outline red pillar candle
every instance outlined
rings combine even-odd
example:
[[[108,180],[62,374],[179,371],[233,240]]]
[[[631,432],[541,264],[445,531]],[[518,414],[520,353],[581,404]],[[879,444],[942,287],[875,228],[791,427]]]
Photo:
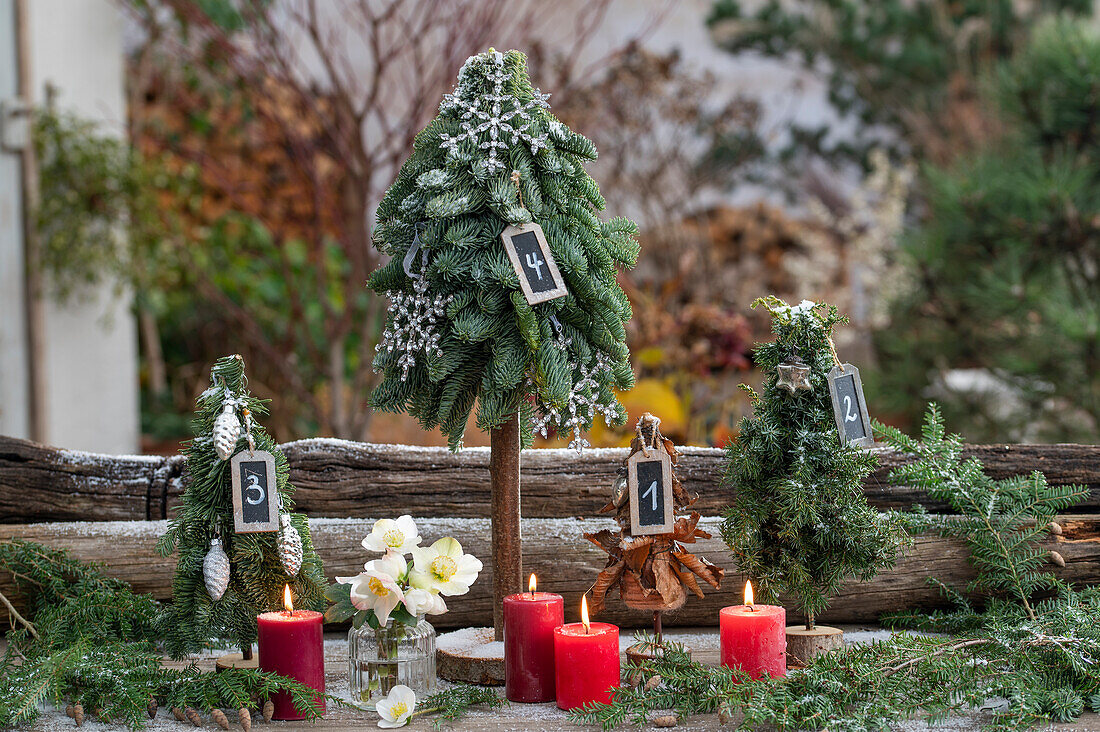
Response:
[[[720,657],[723,666],[742,669],[755,678],[760,678],[765,674],[774,677],[786,676],[786,624],[784,607],[769,605],[755,605],[752,601],[751,585],[746,583],[746,605],[725,607],[720,612]]]
[[[593,701],[609,704],[612,697],[612,690],[620,685],[619,630],[617,626],[605,623],[588,623],[586,600],[582,600],[582,622],[563,625],[554,629],[555,687],[558,708],[568,710],[575,709]]]
[[[290,592],[288,586],[285,595],[288,610],[264,613],[258,616],[258,663],[260,670],[275,673],[295,679],[323,694],[325,689],[324,672],[323,614],[315,611],[293,610],[290,600]],[[278,693],[271,697],[274,707],[274,720],[299,720],[306,717],[293,706],[289,693]],[[323,714],[325,710],[325,701],[320,695],[317,699]]]
[[[547,702],[555,699],[554,656],[554,629],[563,624],[563,599],[560,595],[536,591],[535,575],[531,574],[529,592],[511,595],[503,598],[503,613],[506,699],[517,702]]]

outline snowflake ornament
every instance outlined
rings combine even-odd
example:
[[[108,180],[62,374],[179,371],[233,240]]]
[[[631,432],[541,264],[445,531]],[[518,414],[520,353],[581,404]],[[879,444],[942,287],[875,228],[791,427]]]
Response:
[[[457,135],[440,134],[449,156],[457,155],[460,143],[468,139],[477,142],[480,149],[488,151],[488,156],[482,163],[488,173],[506,169],[508,165],[497,155],[520,142],[528,144],[532,154],[547,146],[547,133],[533,134],[532,129],[535,121],[530,112],[539,109],[548,109],[549,94],[543,94],[536,88],[533,99],[523,102],[513,95],[505,93],[503,87],[508,75],[504,67],[504,55],[496,50],[480,56],[471,56],[462,67],[453,93],[445,95],[440,105],[440,114],[457,113],[461,122],[462,132]],[[486,94],[481,91],[483,78],[492,84],[492,91]],[[481,139],[488,132],[488,139]]]
[[[448,304],[453,300],[453,296],[429,295],[429,282],[422,272],[412,276],[414,285],[412,293],[400,292],[390,292],[390,307],[391,317],[376,348],[378,353],[400,353],[396,366],[401,369],[400,381],[406,381],[410,370],[416,365],[418,358],[442,355],[442,350],[439,344],[441,337],[438,326]]]
[[[612,367],[610,359],[603,353],[594,349],[594,357],[587,363],[583,364],[571,359],[569,365],[571,372],[580,374],[572,386],[567,403],[568,414],[564,414],[555,407],[539,399],[536,408],[536,414],[532,422],[535,432],[546,439],[551,424],[563,431],[572,431],[572,438],[568,446],[579,453],[591,445],[583,436],[583,430],[594,421],[597,415],[602,415],[609,426],[618,418],[621,405],[612,397],[606,402],[599,401],[599,390],[601,379],[611,373]],[[572,341],[563,334],[559,324],[555,321],[557,346],[568,354]]]

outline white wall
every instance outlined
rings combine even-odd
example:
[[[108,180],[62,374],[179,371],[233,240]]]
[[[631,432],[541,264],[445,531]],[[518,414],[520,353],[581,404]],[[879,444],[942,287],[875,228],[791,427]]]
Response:
[[[27,435],[29,428],[27,405],[28,390],[24,296],[24,267],[22,237],[22,208],[20,155],[0,150],[0,434]],[[14,0],[0,0],[0,100],[15,98],[18,86],[15,43]]]
[[[45,312],[46,441],[65,448],[113,453],[137,451],[139,440],[139,418],[136,327],[129,310],[129,297],[115,297],[110,284],[64,306],[47,300]],[[57,109],[100,121],[105,129],[121,135],[125,128],[125,106],[122,34],[123,20],[118,7],[109,0],[29,0],[29,28],[34,104],[43,104],[47,83],[57,88]],[[1,6],[12,1],[0,0]]]

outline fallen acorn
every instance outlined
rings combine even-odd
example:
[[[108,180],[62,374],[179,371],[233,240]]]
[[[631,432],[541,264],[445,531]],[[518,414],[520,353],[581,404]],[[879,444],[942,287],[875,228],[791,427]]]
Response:
[[[221,729],[226,730],[230,728],[229,722],[224,712],[218,708],[212,708],[210,713],[213,720]]]
[[[238,716],[239,722],[244,732],[250,732],[251,728],[251,713],[247,707],[241,707],[238,711]]]
[[[1064,559],[1061,554],[1056,551],[1049,551],[1049,558],[1052,563],[1060,567],[1065,567],[1066,563]]]
[[[264,704],[262,710],[262,716],[266,722],[270,722],[273,716],[274,712],[274,706],[272,700],[267,700]]]
[[[669,715],[665,715],[654,717],[652,722],[655,727],[664,728],[674,727],[678,725],[678,717],[674,714]]]

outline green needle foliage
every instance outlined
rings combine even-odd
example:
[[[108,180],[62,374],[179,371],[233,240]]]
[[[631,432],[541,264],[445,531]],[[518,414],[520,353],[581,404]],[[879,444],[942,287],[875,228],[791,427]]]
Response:
[[[134,594],[126,583],[105,576],[99,567],[78,562],[65,552],[34,543],[15,540],[0,543],[0,573],[9,574],[27,609],[25,621],[7,634],[8,649],[0,661],[0,728],[31,725],[38,717],[43,704],[81,704],[88,715],[136,729],[148,724],[147,709],[152,698],[168,706],[190,706],[197,709],[254,707],[279,690],[289,693],[296,707],[311,717],[318,715],[314,691],[291,679],[257,671],[216,674],[199,672],[194,666],[181,670],[163,668],[156,623],[160,609],[152,596]]]
[[[805,303],[793,309],[774,297],[755,301],[753,306],[764,305],[773,316],[774,342],[757,345],[753,359],[766,375],[762,395],[743,385],[752,398],[754,414],[742,420],[739,439],[728,446],[725,482],[735,494],[722,526],[722,536],[736,558],[740,570],[751,577],[760,597],[773,602],[781,592],[793,597],[807,617],[808,628],[846,578],[854,576],[865,582],[892,563],[904,533],[898,521],[867,506],[861,480],[874,469],[875,457],[860,448],[839,441],[826,377],[834,364],[829,343],[833,327],[846,321],[833,306]],[[810,369],[811,390],[788,392],[777,385],[779,364],[799,357]]]
[[[957,436],[946,436],[938,410],[931,408],[922,442],[880,427],[888,443],[917,455],[918,461],[895,472],[891,480],[919,485],[963,514],[960,519],[935,524],[966,540],[979,579],[968,589],[996,592],[981,609],[972,605],[955,590],[937,582],[955,607],[948,611],[909,611],[886,616],[883,624],[899,630],[887,640],[855,645],[814,658],[806,669],[793,671],[784,679],[751,679],[741,672],[697,663],[677,645],[666,643],[665,655],[628,670],[627,677],[639,676],[640,684],[620,690],[610,705],[592,704],[572,715],[579,722],[610,729],[627,723],[646,724],[653,713],[673,708],[682,716],[718,712],[737,729],[814,730],[896,730],[906,719],[919,718],[936,725],[952,714],[973,714],[981,710],[986,730],[1021,730],[1075,720],[1087,707],[1100,713],[1100,588],[1079,590],[1037,571],[1038,542],[1056,508],[1065,508],[1082,495],[1078,488],[1050,488],[1042,477],[991,481],[974,461],[960,459]],[[1053,589],[1054,596],[1035,600],[1033,592]],[[929,526],[928,517],[917,517],[915,527]],[[645,682],[658,675],[661,683],[650,689]]]
[[[595,144],[564,126],[548,110],[527,76],[525,55],[516,51],[501,54],[491,51],[470,58],[461,70],[454,94],[446,97],[438,115],[416,138],[413,152],[379,206],[373,242],[392,260],[372,274],[368,285],[377,293],[412,295],[415,282],[404,270],[404,260],[417,236],[423,249],[411,266],[428,281],[427,297],[442,298],[446,308],[435,327],[439,348],[418,348],[410,341],[424,331],[421,324],[401,335],[392,307],[374,368],[385,375],[372,397],[374,407],[388,411],[405,411],[418,418],[425,429],[440,427],[453,449],[460,445],[469,415],[477,403],[477,426],[484,431],[495,428],[520,411],[525,445],[530,442],[533,415],[562,415],[550,422],[578,434],[600,413],[618,425],[626,418],[611,389],[629,389],[634,383],[624,329],[632,310],[616,279],[616,266],[633,266],[638,254],[635,223],[620,217],[602,223],[595,214],[605,206],[598,187],[583,167],[597,156]],[[532,306],[527,303],[499,236],[505,227],[534,221],[541,226],[570,294]],[[495,98],[495,82],[502,70],[504,103]],[[499,125],[479,124],[488,111],[501,120]],[[406,373],[406,356],[416,357]],[[450,151],[448,139],[461,139]],[[515,106],[525,111],[509,117]]]
[[[959,538],[967,545],[977,576],[967,590],[1005,597],[1020,604],[1031,619],[1036,617],[1030,602],[1038,591],[1054,589],[1057,580],[1051,575],[1039,571],[1049,561],[1049,554],[1036,548],[1037,541],[1046,536],[1057,513],[1087,496],[1087,492],[1079,485],[1050,486],[1041,472],[995,480],[987,476],[979,460],[962,458],[963,441],[958,434],[947,435],[939,408],[933,403],[928,409],[921,440],[912,439],[894,427],[876,423],[876,429],[890,446],[918,457],[918,461],[893,470],[890,479],[897,484],[923,488],[933,499],[947,503],[960,516],[930,517],[928,522],[940,530],[943,535]]]
[[[429,714],[434,716],[432,723],[436,729],[440,729],[445,722],[453,722],[464,716],[472,707],[480,706],[490,710],[508,705],[508,701],[493,688],[468,684],[457,684],[448,688],[426,697],[419,703],[415,716]]]
[[[248,654],[257,635],[256,617],[261,612],[282,609],[284,585],[290,584],[297,608],[321,610],[325,609],[323,564],[313,548],[306,516],[291,513],[291,522],[302,539],[304,559],[298,576],[288,577],[278,557],[276,532],[235,534],[229,460],[219,460],[212,439],[214,421],[227,397],[237,399],[238,409],[246,408],[256,417],[268,414],[264,402],[249,394],[241,356],[220,357],[211,372],[212,385],[200,395],[193,427],[195,437],[185,447],[189,483],[176,516],[170,522],[156,549],[164,557],[178,550],[179,558],[173,582],[173,604],[165,609],[157,622],[169,654],[177,659],[209,647],[212,640],[231,641]],[[212,601],[203,579],[203,560],[216,533],[220,534],[231,568],[229,586],[221,600]],[[275,456],[277,492],[286,512],[293,508],[288,463],[276,444],[257,422],[253,424],[252,431],[257,449],[271,452]],[[243,428],[234,452],[249,448]]]

